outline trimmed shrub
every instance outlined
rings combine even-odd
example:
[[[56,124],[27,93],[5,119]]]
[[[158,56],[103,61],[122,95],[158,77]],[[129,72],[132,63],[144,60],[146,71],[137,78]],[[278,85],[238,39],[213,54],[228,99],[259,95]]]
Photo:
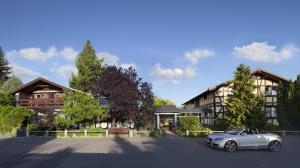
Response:
[[[216,130],[227,130],[228,129],[228,125],[224,119],[219,119],[219,118],[214,121],[213,129]]]
[[[209,128],[201,128],[200,131],[204,131],[206,132],[201,132],[199,136],[204,137],[206,137],[213,131]]]
[[[279,126],[271,124],[272,123],[267,123],[264,128],[266,131],[280,131],[281,130]]]
[[[166,132],[167,131],[163,128],[159,128],[161,129],[152,130],[150,133],[150,136],[155,137],[160,137],[165,136]]]
[[[192,132],[189,135],[192,136],[196,136],[200,133],[193,132],[191,131],[200,131],[200,120],[198,116],[181,116],[183,117],[179,117],[179,124],[178,131],[179,135],[184,134],[187,130]]]
[[[30,117],[32,114],[33,113],[29,110],[21,107],[7,106],[0,106],[0,134],[4,134],[11,133],[15,131],[21,127],[23,122],[26,118],[26,117]]]

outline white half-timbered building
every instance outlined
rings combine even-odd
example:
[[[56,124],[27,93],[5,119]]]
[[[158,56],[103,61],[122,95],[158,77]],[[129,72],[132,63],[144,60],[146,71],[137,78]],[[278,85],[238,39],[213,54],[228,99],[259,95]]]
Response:
[[[210,88],[200,94],[182,104],[184,109],[200,109],[202,112],[201,116],[203,124],[208,126],[213,124],[214,119],[218,118],[222,118],[226,113],[226,107],[225,103],[229,95],[232,94],[229,82],[225,82],[212,88]],[[277,102],[278,87],[279,83],[287,83],[288,79],[279,76],[269,72],[261,69],[258,69],[252,72],[252,74],[255,78],[254,83],[256,87],[255,92],[257,94],[264,95],[265,99],[265,106],[261,108],[263,108],[266,114],[267,122],[275,125],[279,124],[277,120],[276,110]]]

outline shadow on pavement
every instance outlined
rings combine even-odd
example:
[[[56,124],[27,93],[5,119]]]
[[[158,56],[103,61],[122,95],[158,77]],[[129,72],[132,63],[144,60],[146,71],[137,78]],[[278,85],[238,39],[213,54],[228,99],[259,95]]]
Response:
[[[170,167],[174,168],[197,167],[241,167],[245,168],[262,167],[294,167],[298,161],[297,157],[300,153],[300,148],[296,146],[299,142],[300,138],[288,138],[283,147],[282,151],[274,153],[263,151],[239,151],[234,153],[230,153],[212,149],[206,146],[203,139],[172,137],[167,137],[158,139],[152,138],[128,138],[117,137],[106,139],[79,139],[29,139],[29,141],[16,143],[16,147],[11,146],[11,142],[0,141],[1,153],[0,167],[7,168],[18,167],[27,168],[49,168],[57,167],[62,168],[66,167],[77,168],[86,167],[109,168],[130,167],[149,168]],[[2,157],[7,152],[4,150],[19,150],[23,151],[6,157]]]
[[[32,155],[31,152],[39,149],[46,145],[46,144],[54,139],[55,138],[47,137],[49,138],[33,137],[27,138],[23,137],[20,137],[16,138],[12,138],[0,139],[0,167],[12,167],[25,162],[25,160],[28,156]]]

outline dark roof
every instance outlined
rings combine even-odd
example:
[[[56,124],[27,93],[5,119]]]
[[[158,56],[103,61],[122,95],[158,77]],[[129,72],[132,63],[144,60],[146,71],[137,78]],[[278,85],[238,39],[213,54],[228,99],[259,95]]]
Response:
[[[35,79],[23,85],[22,85],[14,90],[11,94],[14,94],[21,91],[22,90],[27,88],[38,82],[42,81],[49,84],[59,88],[62,89],[62,90],[68,88],[66,87],[53,82],[41,77],[39,77]]]
[[[261,69],[257,69],[253,71],[252,74],[255,75],[265,75],[266,77],[279,82],[282,82],[286,83],[290,81],[288,79],[275,74],[265,70]]]
[[[252,75],[265,75],[265,77],[269,78],[276,81],[285,83],[289,82],[289,80],[285,78],[280,76],[267,71],[262,69],[257,69],[252,72]],[[229,85],[229,81],[222,83],[212,88],[209,88],[205,91],[196,96],[189,100],[182,104],[184,105],[197,98],[207,94],[215,91],[221,87]]]
[[[224,86],[226,86],[230,83],[227,82],[223,82],[225,83],[222,83],[216,86],[209,88],[203,92],[189,100],[184,103],[183,104],[183,105],[191,101],[192,101],[197,98],[207,94],[215,91]]]
[[[157,106],[155,110],[156,113],[179,113],[180,110],[174,105],[159,105],[161,106]]]

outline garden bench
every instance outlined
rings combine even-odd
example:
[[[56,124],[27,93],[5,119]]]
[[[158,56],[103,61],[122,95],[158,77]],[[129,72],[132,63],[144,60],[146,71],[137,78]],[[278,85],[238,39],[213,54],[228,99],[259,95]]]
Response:
[[[108,128],[108,134],[128,134],[129,132],[129,128]]]

